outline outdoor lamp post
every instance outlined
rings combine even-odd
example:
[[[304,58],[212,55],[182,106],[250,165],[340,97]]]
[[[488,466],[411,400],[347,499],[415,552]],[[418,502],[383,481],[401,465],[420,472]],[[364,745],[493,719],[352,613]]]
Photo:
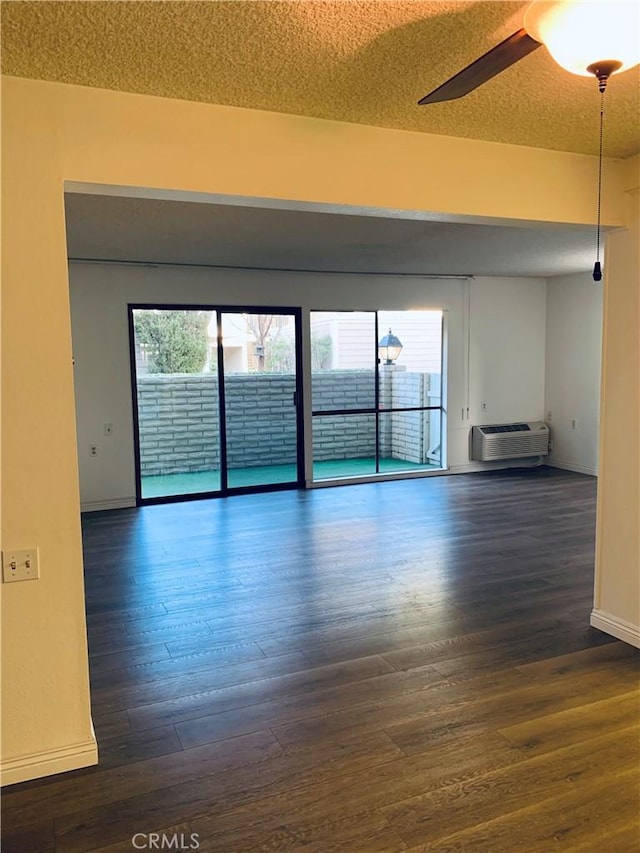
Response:
[[[402,344],[398,337],[393,334],[390,327],[388,334],[381,338],[378,344],[378,353],[380,361],[387,365],[392,365],[398,358],[403,348]]]

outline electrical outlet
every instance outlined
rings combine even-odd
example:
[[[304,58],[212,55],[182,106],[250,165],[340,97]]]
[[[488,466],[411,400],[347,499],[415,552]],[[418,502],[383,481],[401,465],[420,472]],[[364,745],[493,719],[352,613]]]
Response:
[[[577,428],[577,418],[576,420],[575,418],[571,420],[571,428],[572,430],[576,430]]]
[[[98,453],[98,449],[96,445],[90,445],[89,448],[89,455],[92,457],[96,457]]]
[[[38,548],[34,547],[29,549],[4,551],[2,555],[3,569],[3,580],[5,583],[39,579],[39,571]]]
[[[481,404],[481,411],[485,412],[487,409],[487,403],[484,401],[482,401]]]
[[[547,413],[547,421],[550,422],[552,421],[552,410],[549,410]]]

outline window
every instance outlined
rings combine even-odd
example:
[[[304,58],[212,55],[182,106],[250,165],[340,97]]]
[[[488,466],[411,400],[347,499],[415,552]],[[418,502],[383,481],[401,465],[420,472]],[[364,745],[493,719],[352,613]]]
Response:
[[[442,311],[379,311],[375,312],[311,312],[313,448],[314,481],[417,471],[441,468],[442,389]],[[399,344],[380,355],[378,346],[389,333]]]

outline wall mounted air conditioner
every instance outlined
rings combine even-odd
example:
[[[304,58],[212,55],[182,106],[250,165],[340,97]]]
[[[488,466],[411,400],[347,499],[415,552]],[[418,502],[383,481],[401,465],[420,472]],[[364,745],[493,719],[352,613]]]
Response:
[[[495,425],[484,425],[472,427],[471,441],[471,459],[479,461],[495,461],[546,455],[549,451],[549,427],[542,421]]]

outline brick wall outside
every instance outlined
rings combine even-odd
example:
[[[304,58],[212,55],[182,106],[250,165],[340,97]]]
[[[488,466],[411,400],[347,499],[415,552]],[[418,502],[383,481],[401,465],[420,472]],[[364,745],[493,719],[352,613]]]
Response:
[[[354,415],[317,415],[313,417],[313,449],[314,461],[321,461],[371,457],[375,455],[375,415],[352,414]],[[313,408],[314,412],[341,409],[375,408],[375,370],[353,370],[318,371],[312,375],[312,392]]]
[[[220,464],[218,442],[219,427],[217,378],[213,375],[152,374],[138,377],[138,412],[141,472],[143,476],[203,471],[218,468]]]
[[[418,463],[426,463],[429,440],[429,412],[404,412],[391,414],[391,457]],[[420,373],[393,373],[391,398],[393,408],[429,405],[428,399],[429,391],[429,375]]]
[[[219,468],[219,451],[218,387],[217,374],[185,374],[168,375],[152,374],[138,377],[138,402],[141,470],[143,476],[204,471]],[[296,426],[293,399],[296,379],[291,375],[243,373],[225,376],[228,463],[230,468],[289,463],[296,458]],[[315,461],[369,457],[375,455],[375,415],[317,416],[313,418],[314,456]],[[314,410],[371,408],[375,405],[374,372],[367,370],[322,371],[312,376]],[[381,420],[381,455],[422,462],[429,437],[424,435],[424,413],[385,415]],[[389,372],[381,371],[381,400],[395,405],[422,405],[429,386],[429,374],[407,373],[394,366]]]

